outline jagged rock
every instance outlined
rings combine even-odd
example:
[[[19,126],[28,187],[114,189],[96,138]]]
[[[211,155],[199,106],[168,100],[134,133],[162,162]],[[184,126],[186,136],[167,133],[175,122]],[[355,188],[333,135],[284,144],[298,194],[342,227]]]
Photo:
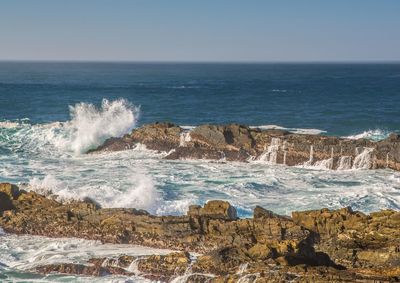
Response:
[[[316,248],[329,254],[332,259],[338,263],[350,267],[370,267],[374,266],[389,267],[400,265],[400,224],[398,212],[391,210],[385,210],[368,215],[358,212],[354,212],[349,208],[332,211],[327,209],[293,213],[293,220],[298,224],[318,233],[321,239]]]
[[[19,192],[17,187],[11,184],[7,183],[4,183],[0,184],[0,213],[14,209],[13,200],[17,197]]]
[[[224,126],[208,125],[202,125],[195,128],[191,133],[192,142],[197,143],[198,146],[205,146],[218,149],[226,149],[226,148],[234,150],[239,151],[240,148],[250,151],[254,145],[254,141],[251,133],[251,129],[245,126],[234,124]]]
[[[133,273],[127,271],[121,268],[117,267],[104,267],[100,265],[89,265],[69,263],[63,263],[59,264],[52,264],[48,265],[40,266],[35,269],[36,272],[44,274],[49,274],[53,273],[60,274],[68,274],[90,276],[95,276],[97,277],[111,275],[133,275]]]
[[[188,215],[194,217],[206,217],[218,219],[237,220],[237,212],[235,208],[231,206],[229,202],[216,200],[213,200],[206,203],[203,208],[197,205],[193,205],[189,207]]]
[[[288,217],[286,216],[276,214],[273,212],[269,210],[267,210],[257,205],[254,209],[254,218],[281,218],[288,219]]]
[[[333,210],[326,209],[298,212],[293,212],[292,217],[281,216],[257,206],[253,218],[238,219],[235,208],[225,201],[210,201],[203,206],[191,206],[186,216],[154,216],[143,210],[125,209],[101,208],[92,201],[76,201],[68,203],[62,203],[31,191],[27,192],[9,184],[0,184],[1,208],[0,227],[6,232],[57,237],[76,237],[99,240],[103,242],[133,244],[184,251],[192,251],[204,253],[193,263],[187,253],[176,253],[164,256],[153,256],[137,260],[138,269],[152,278],[159,280],[169,280],[174,276],[183,275],[190,265],[195,272],[209,272],[223,277],[214,277],[214,281],[237,278],[233,274],[240,271],[245,263],[261,278],[276,280],[288,278],[293,275],[294,282],[319,281],[318,273],[323,278],[335,282],[373,279],[380,280],[398,280],[400,263],[400,211],[384,210],[367,215],[348,208]],[[53,272],[60,273],[101,275],[106,274],[123,274],[135,258],[127,256],[119,259],[117,264],[111,260],[105,263],[105,259],[93,260],[84,265],[74,264],[51,265],[39,268],[37,272],[46,273]],[[270,271],[273,266],[280,268],[275,277],[269,274],[261,276],[261,272]],[[201,277],[192,277],[192,282],[205,279]],[[305,266],[307,270],[295,270],[300,266]],[[252,276],[249,270],[246,274]]]
[[[344,169],[359,168],[368,169],[389,168],[400,171],[400,139],[398,134],[393,133],[385,140],[377,142],[371,141],[365,139],[353,140],[335,137],[316,135],[295,134],[280,130],[267,130],[255,129],[236,124],[224,125],[201,125],[188,132],[178,126],[168,123],[158,123],[143,126],[120,138],[112,138],[96,149],[89,152],[118,151],[134,148],[139,143],[143,144],[149,149],[168,152],[165,159],[204,159],[246,162],[253,159],[259,159],[270,163],[283,164],[290,166],[299,165],[311,165],[333,169]]]
[[[191,262],[189,253],[185,252],[176,252],[165,255],[154,255],[138,260],[137,264],[138,270],[142,273],[155,275],[170,278],[174,276],[178,276],[184,274],[188,268]]]
[[[105,141],[105,143],[96,149],[88,151],[91,153],[94,152],[114,151],[118,151],[130,149],[134,148],[136,144],[140,143],[146,145],[147,148],[150,149],[162,151],[169,151],[173,149],[178,147],[180,143],[180,134],[183,130],[181,128],[171,123],[156,123],[147,126],[139,128],[135,130],[131,133],[124,136],[120,138],[111,138]]]
[[[267,260],[259,261],[254,261],[246,255],[245,251],[234,247],[227,247],[199,257],[197,261],[191,262],[189,257],[183,253],[173,253],[166,255],[154,255],[137,258],[125,255],[115,258],[92,258],[85,264],[64,263],[41,266],[37,267],[34,271],[45,274],[71,274],[89,276],[127,275],[127,276],[136,275],[158,282],[171,282],[176,279],[180,282],[244,282],[343,282],[397,282],[400,274],[400,268],[376,269],[358,269],[348,270],[325,266],[289,265],[283,266]],[[136,273],[129,271],[133,269]]]
[[[231,246],[218,249],[206,255],[199,257],[198,259],[192,267],[193,272],[204,273],[208,273],[220,275],[225,275],[231,273],[235,273],[240,265],[245,263],[251,261],[251,259],[247,254],[245,249]]]
[[[8,183],[0,183],[0,192],[5,194],[6,195],[11,199],[13,200],[17,199],[20,194],[19,188],[15,185]]]

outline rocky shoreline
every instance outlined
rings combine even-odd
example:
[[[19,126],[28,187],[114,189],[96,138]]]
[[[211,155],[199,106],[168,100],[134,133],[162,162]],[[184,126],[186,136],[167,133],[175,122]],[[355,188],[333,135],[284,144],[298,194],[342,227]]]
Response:
[[[91,199],[63,203],[31,191],[26,191],[13,184],[3,183],[0,187],[0,227],[7,233],[38,235],[53,237],[75,237],[96,240],[106,243],[136,244],[145,246],[177,250],[169,255],[155,255],[137,258],[127,255],[116,254],[114,258],[92,258],[85,264],[56,264],[41,266],[32,271],[39,273],[74,274],[93,276],[105,276],[110,274],[131,275],[139,275],[149,279],[167,282],[181,278],[189,282],[236,282],[240,280],[248,282],[287,282],[396,282],[400,280],[400,211],[384,210],[367,215],[348,208],[333,210],[326,209],[307,211],[293,212],[291,217],[278,215],[261,207],[255,207],[253,218],[241,219],[237,217],[236,209],[227,202],[218,200],[210,201],[203,206],[191,205],[186,215],[178,216],[154,216],[143,210],[111,208],[102,208]],[[200,254],[194,257],[188,252],[196,252]]]
[[[331,169],[340,170],[356,168],[370,169],[389,168],[400,172],[400,135],[393,133],[385,140],[376,142],[365,139],[354,140],[320,135],[295,134],[282,130],[264,130],[236,124],[224,125],[201,125],[189,130],[170,123],[156,123],[143,126],[120,138],[110,138],[102,145],[88,152],[92,153],[110,151],[119,151],[133,148],[138,144],[144,144],[148,149],[167,152],[166,159],[203,159],[247,162],[245,161],[257,160],[275,164],[315,166]]]

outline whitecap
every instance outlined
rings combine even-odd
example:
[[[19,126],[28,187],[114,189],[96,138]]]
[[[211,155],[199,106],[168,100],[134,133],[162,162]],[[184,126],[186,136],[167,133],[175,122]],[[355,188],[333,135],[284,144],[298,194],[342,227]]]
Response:
[[[156,205],[160,200],[160,196],[156,189],[152,178],[146,175],[137,173],[133,173],[125,178],[122,190],[121,185],[117,182],[113,183],[115,187],[107,185],[84,185],[80,187],[71,187],[68,183],[60,181],[51,175],[47,175],[42,179],[35,177],[31,179],[27,187],[28,190],[32,190],[41,194],[48,196],[54,196],[58,201],[67,202],[73,200],[82,200],[86,198],[90,198],[98,203],[103,207],[131,208],[144,209],[154,211],[158,205]]]
[[[21,127],[21,123],[20,122],[10,121],[0,121],[0,128],[9,129]]]
[[[277,125],[260,125],[258,126],[250,126],[250,128],[257,128],[263,130],[283,130],[288,131],[295,134],[299,134],[318,135],[326,132],[327,131],[319,129],[315,129],[309,128],[310,129],[304,128],[289,128]]]
[[[95,107],[92,103],[80,103],[74,106],[70,106],[70,114],[72,119],[65,124],[65,131],[64,136],[55,141],[57,147],[78,153],[83,153],[102,144],[107,138],[114,137],[119,137],[133,129],[136,125],[137,120],[139,116],[139,108],[134,106],[124,99],[115,100],[111,102],[104,98],[100,108]]]
[[[64,122],[56,122],[32,125],[24,121],[12,122],[2,122],[4,127],[8,127],[16,130],[12,132],[0,132],[0,140],[6,140],[4,146],[15,152],[22,150],[31,153],[44,153],[48,156],[72,154],[77,155],[99,146],[107,139],[111,137],[119,137],[131,131],[136,125],[140,112],[139,108],[133,105],[124,99],[110,101],[103,99],[100,109],[89,103],[79,103],[74,106],[70,106],[70,110],[71,120]]]
[[[390,132],[385,130],[379,129],[375,129],[371,130],[372,129],[357,134],[346,136],[341,137],[343,138],[355,140],[360,139],[367,139],[375,141],[383,140],[387,138],[389,136]]]

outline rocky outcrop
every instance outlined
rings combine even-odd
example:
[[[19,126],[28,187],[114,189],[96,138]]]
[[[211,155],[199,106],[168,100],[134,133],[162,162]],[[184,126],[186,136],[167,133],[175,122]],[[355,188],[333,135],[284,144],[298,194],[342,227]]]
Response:
[[[381,267],[400,266],[400,212],[391,210],[388,210],[372,213],[369,216],[359,212],[354,212],[349,208],[345,208],[335,211],[330,211],[326,209],[303,212],[293,212],[293,218],[294,222],[318,234],[320,238],[317,249],[325,252],[330,255],[331,259],[340,264],[350,267]]]
[[[319,166],[329,169],[341,169],[362,168],[366,169],[389,168],[400,171],[400,136],[393,133],[386,140],[375,142],[364,139],[353,140],[335,137],[316,135],[295,134],[281,130],[263,130],[235,124],[227,125],[201,125],[189,131],[169,123],[158,123],[143,126],[120,138],[110,138],[102,146],[90,152],[118,151],[135,147],[137,143],[144,144],[149,149],[168,152],[166,159],[204,159],[234,161],[243,161],[258,160],[274,164]]]
[[[104,276],[113,275],[138,276],[159,282],[233,282],[341,282],[396,282],[399,270],[393,269],[383,271],[363,269],[352,270],[340,269],[332,267],[322,266],[290,265],[285,266],[277,264],[272,261],[254,261],[241,250],[233,249],[226,249],[200,256],[192,259],[187,253],[177,252],[165,255],[155,255],[139,257],[135,257],[124,255],[113,258],[93,258],[84,264],[63,263],[46,265],[38,267],[33,271],[44,274],[69,274],[91,276]]]
[[[280,282],[290,280],[294,282],[346,282],[378,280],[386,282],[400,280],[400,211],[385,210],[368,215],[345,208],[338,210],[330,210],[326,209],[300,212],[293,212],[292,217],[278,215],[261,207],[255,207],[253,218],[241,219],[237,217],[236,209],[227,202],[221,201],[211,201],[203,206],[191,206],[186,216],[154,216],[143,210],[102,208],[90,200],[61,203],[31,191],[20,190],[17,186],[9,184],[0,184],[0,227],[5,231],[10,233],[40,235],[55,237],[76,237],[99,240],[103,242],[133,244],[162,248],[168,248],[181,251],[167,255],[154,255],[146,257],[136,258],[125,255],[118,255],[113,259],[92,259],[86,264],[76,264],[70,263],[41,266],[35,270],[41,273],[57,273],[102,276],[110,274],[131,275],[135,274],[156,280],[167,281],[182,276],[189,282],[223,282],[236,281],[243,277],[251,281],[257,277],[257,282]],[[202,253],[194,259],[189,255],[188,251]]]

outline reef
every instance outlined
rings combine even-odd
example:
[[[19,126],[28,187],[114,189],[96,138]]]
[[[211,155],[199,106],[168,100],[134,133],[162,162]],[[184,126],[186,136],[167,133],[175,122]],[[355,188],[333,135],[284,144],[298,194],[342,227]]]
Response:
[[[170,123],[156,123],[142,126],[119,138],[110,138],[102,145],[95,149],[90,150],[89,153],[126,150],[134,148],[138,144],[144,144],[148,149],[167,152],[166,159],[201,159],[235,161],[248,161],[257,160],[275,164],[315,166],[337,170],[356,168],[370,169],[389,168],[400,171],[400,135],[393,133],[386,139],[381,141],[373,141],[365,139],[359,139],[355,140],[336,137],[319,135],[297,134],[282,130],[264,130],[236,124],[224,125],[201,125],[189,130]]]
[[[13,184],[3,183],[0,186],[0,227],[7,233],[38,235],[53,237],[75,237],[96,240],[106,243],[136,244],[146,246],[171,249],[177,251],[166,255],[154,255],[139,257],[117,254],[112,258],[92,258],[86,263],[65,263],[40,266],[31,271],[39,273],[74,274],[93,276],[106,276],[110,274],[138,275],[151,279],[165,282],[180,279],[186,282],[288,282],[398,282],[400,278],[400,211],[384,210],[367,215],[353,210],[349,207],[336,210],[325,209],[308,211],[293,212],[291,217],[276,214],[264,208],[258,206],[254,208],[253,218],[238,218],[235,207],[225,201],[215,200],[207,202],[204,206],[191,205],[186,215],[178,216],[155,216],[143,210],[112,208],[102,208],[90,199],[62,203],[32,191],[26,191]]]

